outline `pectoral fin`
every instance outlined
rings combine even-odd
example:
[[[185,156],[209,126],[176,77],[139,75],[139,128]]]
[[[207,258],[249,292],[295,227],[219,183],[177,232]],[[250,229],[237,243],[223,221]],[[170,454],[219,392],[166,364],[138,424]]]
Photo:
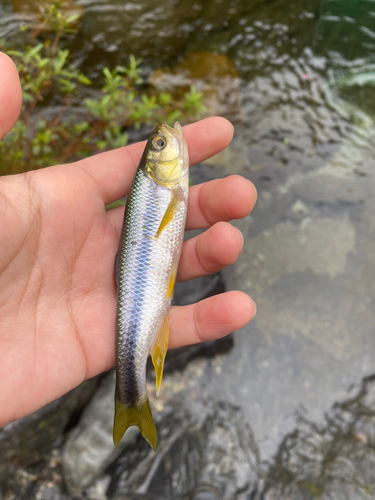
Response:
[[[152,361],[154,366],[156,377],[156,394],[159,395],[162,379],[163,374],[164,362],[167,350],[169,337],[169,329],[168,320],[166,315],[151,353]]]
[[[160,235],[161,233],[165,228],[172,220],[178,211],[181,200],[179,196],[177,191],[175,191],[164,215],[155,236],[156,240]]]

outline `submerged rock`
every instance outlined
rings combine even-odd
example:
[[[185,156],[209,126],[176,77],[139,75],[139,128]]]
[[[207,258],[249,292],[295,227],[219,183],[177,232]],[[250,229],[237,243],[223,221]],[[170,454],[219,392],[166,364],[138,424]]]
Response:
[[[63,482],[61,466],[61,448],[66,430],[75,425],[83,408],[90,399],[98,384],[98,378],[86,382],[64,396],[53,402],[31,415],[12,423],[0,430],[0,499],[6,499],[29,500],[34,497],[43,500],[49,498],[61,498],[56,496]],[[48,497],[51,487],[55,496]]]
[[[297,429],[285,436],[267,474],[262,499],[271,500],[286,498],[293,500],[320,498],[322,500],[340,500],[344,498],[363,500],[374,498],[375,492],[375,452],[374,448],[375,438],[375,376],[363,380],[358,392],[351,398],[335,404],[321,424],[310,421],[304,412],[299,412]]]
[[[198,405],[187,399],[175,398],[174,402],[163,414],[158,416],[158,426],[161,439],[156,453],[150,451],[148,445],[140,438],[132,446],[128,446],[113,464],[106,471],[112,478],[107,494],[108,499],[125,498],[132,493],[148,499],[157,498],[180,500],[245,500],[256,489],[259,464],[258,450],[249,427],[244,421],[242,412],[236,407],[223,402],[209,403],[205,405]]]
[[[218,115],[225,116],[235,122],[241,121],[243,117],[241,105],[240,79],[237,71],[233,63],[226,55],[213,53],[208,51],[193,52],[181,62],[172,68],[168,69],[157,69],[149,78],[149,83],[158,90],[164,92],[170,92],[173,94],[181,94],[188,91],[190,86],[194,86],[196,90],[202,93],[203,104],[207,109],[207,116]]]
[[[126,437],[122,441],[118,450],[113,445],[112,430],[114,410],[114,399],[115,379],[114,372],[111,372],[103,382],[90,403],[85,410],[79,423],[72,431],[65,445],[62,459],[65,479],[70,493],[76,496],[89,486],[98,475],[103,471],[105,467],[113,461],[127,442],[133,439],[135,428],[126,433]]]

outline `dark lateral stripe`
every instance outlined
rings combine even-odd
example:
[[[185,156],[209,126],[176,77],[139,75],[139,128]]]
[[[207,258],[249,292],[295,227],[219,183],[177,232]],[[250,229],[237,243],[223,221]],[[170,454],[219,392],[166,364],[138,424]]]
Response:
[[[139,286],[137,294],[133,297],[127,299],[132,301],[132,306],[129,321],[129,328],[126,333],[126,337],[128,356],[123,368],[123,383],[121,389],[121,394],[123,402],[131,406],[135,406],[141,399],[140,389],[137,378],[135,360],[136,347],[139,341],[139,334],[140,320],[144,314],[145,300],[145,287]],[[150,246],[152,242],[151,238],[143,239],[142,247],[137,248],[136,260],[137,262],[137,268],[134,273],[133,278],[140,286],[146,277],[145,270],[149,265],[149,258],[151,251]],[[142,222],[145,226],[151,228],[145,213]],[[132,245],[130,251],[134,251],[134,247],[127,236],[126,240],[128,245]],[[137,207],[131,207],[134,209]]]

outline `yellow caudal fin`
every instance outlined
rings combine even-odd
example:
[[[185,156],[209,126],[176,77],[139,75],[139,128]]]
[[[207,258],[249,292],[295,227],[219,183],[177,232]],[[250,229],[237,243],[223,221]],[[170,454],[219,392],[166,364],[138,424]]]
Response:
[[[164,319],[163,324],[159,332],[158,336],[154,345],[151,352],[152,361],[154,366],[156,377],[156,394],[159,395],[162,379],[164,366],[164,362],[168,346],[169,334],[169,328],[167,314]]]
[[[172,220],[176,214],[179,208],[180,202],[181,201],[179,197],[177,192],[174,192],[174,193],[170,202],[163,217],[159,227],[156,233],[155,238],[157,239],[160,235],[163,230]]]
[[[115,395],[115,412],[113,432],[113,438],[114,444],[117,448],[123,436],[128,428],[133,425],[137,426],[139,428],[142,435],[155,451],[157,446],[157,433],[153,419],[148,399],[144,404],[136,407],[128,407],[120,402]]]

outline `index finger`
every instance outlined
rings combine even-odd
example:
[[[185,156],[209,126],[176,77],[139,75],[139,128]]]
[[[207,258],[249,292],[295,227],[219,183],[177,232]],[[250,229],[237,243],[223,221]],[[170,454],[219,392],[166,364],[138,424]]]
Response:
[[[94,180],[100,188],[102,197],[105,204],[115,201],[126,195],[130,187],[144,149],[146,140],[126,147],[103,153],[94,156],[77,162]],[[198,163],[210,157],[219,152],[229,145],[233,136],[233,125],[227,120],[220,117],[210,117],[182,128],[188,145],[190,165]]]

